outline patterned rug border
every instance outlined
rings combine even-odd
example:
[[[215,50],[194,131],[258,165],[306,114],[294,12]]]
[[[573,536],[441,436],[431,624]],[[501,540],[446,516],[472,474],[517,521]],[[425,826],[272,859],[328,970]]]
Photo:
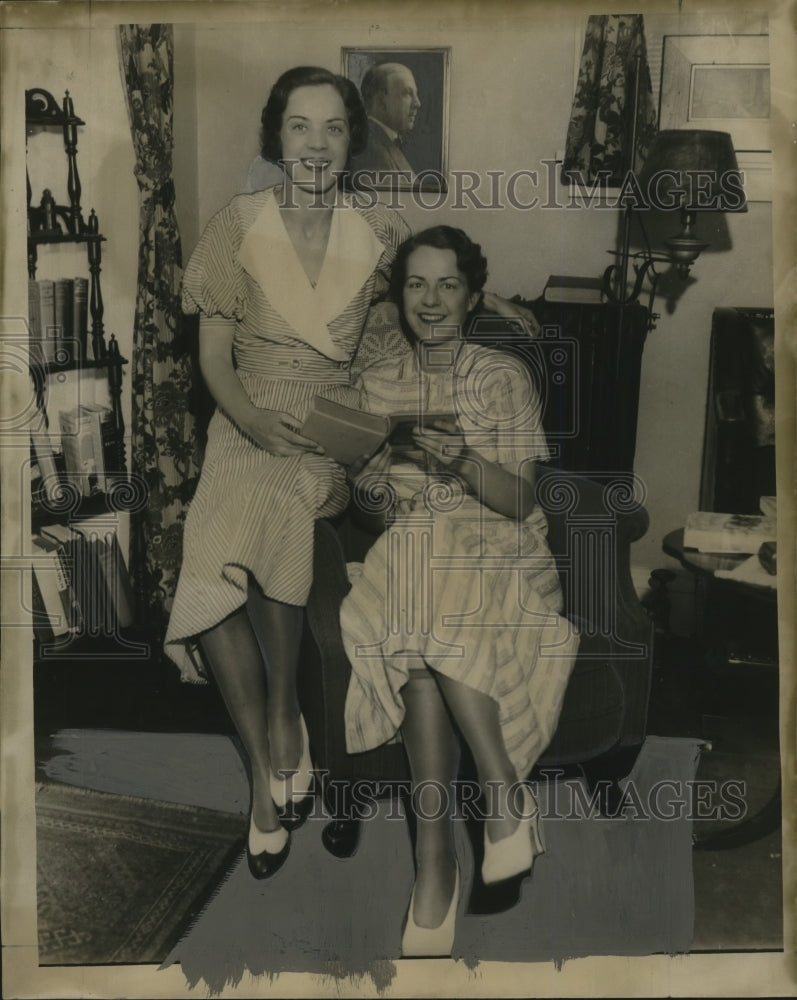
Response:
[[[111,956],[98,961],[87,961],[85,957],[48,959],[40,943],[39,965],[48,967],[97,964],[158,964],[189,930],[228,877],[236,859],[242,853],[247,820],[241,812],[234,813],[143,797],[112,793],[60,782],[36,782],[37,839],[41,823],[57,829],[60,825],[59,814],[64,814],[64,829],[89,826],[97,836],[116,836],[121,843],[139,843],[151,848],[169,848],[186,851],[185,861],[178,872],[173,872],[164,887],[164,894],[178,874],[181,880],[181,887],[172,899],[165,895],[153,901]],[[165,913],[184,892],[188,903],[171,928],[162,928]],[[212,866],[212,872],[199,888],[192,887],[201,880],[204,865]],[[65,815],[79,813],[81,821],[70,822]],[[223,845],[228,836],[230,845],[225,849]]]

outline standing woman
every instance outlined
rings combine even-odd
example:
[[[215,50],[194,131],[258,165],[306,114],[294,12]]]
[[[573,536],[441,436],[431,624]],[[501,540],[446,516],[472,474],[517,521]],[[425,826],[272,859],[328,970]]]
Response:
[[[180,664],[188,644],[197,643],[216,680],[248,757],[251,774],[251,812],[247,851],[250,870],[257,879],[270,876],[282,865],[289,851],[289,807],[307,797],[312,781],[307,731],[298,706],[296,678],[303,611],[311,584],[314,520],[341,512],[349,500],[344,471],[298,431],[316,395],[357,406],[357,395],[350,385],[350,368],[369,305],[385,288],[396,249],[409,230],[396,213],[378,204],[364,207],[338,190],[351,154],[364,148],[368,121],[353,83],[320,68],[298,67],[285,72],[274,85],[262,115],[264,157],[284,165],[284,185],[235,198],[209,221],[184,274],[183,309],[200,315],[200,368],[218,407],[210,424],[202,475],[185,524],[183,563],[166,639],[166,650]]]

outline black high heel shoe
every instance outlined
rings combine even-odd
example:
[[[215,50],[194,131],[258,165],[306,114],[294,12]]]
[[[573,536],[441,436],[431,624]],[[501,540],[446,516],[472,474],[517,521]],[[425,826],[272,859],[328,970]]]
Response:
[[[288,856],[290,849],[290,832],[282,825],[275,831],[265,833],[258,828],[251,816],[250,827],[246,845],[246,855],[249,869],[254,878],[262,880],[271,877],[281,868]],[[253,851],[253,838],[255,850]]]
[[[313,809],[315,799],[313,795],[307,795],[300,799],[289,801],[287,805],[283,808],[278,808],[277,813],[279,817],[281,825],[290,832],[292,832],[302,826],[306,821]]]

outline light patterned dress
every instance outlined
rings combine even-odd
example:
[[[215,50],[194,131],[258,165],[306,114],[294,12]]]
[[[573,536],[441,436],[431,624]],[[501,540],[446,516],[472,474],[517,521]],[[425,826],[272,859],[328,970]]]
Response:
[[[364,207],[347,195],[334,210],[324,263],[315,286],[307,279],[277,207],[282,189],[276,188],[236,197],[209,222],[190,260],[183,279],[183,309],[236,321],[233,350],[237,373],[250,399],[259,407],[288,412],[301,424],[317,394],[353,406],[359,397],[351,385],[351,368],[369,306],[386,288],[395,251],[410,230],[396,213],[380,205]],[[314,519],[342,512],[350,499],[344,475],[313,455],[275,456],[260,448],[217,408],[209,426],[207,447],[199,483],[186,520],[182,566],[166,638],[166,651],[178,664],[185,680],[198,680],[194,658],[186,655],[187,641],[218,623],[246,602],[250,574],[269,598],[296,605],[305,605],[312,580]]]
[[[496,699],[505,748],[519,778],[525,777],[553,736],[579,642],[571,624],[561,616],[562,598],[556,566],[546,543],[547,522],[538,505],[522,523],[505,517],[482,505],[457,478],[432,461],[424,471],[416,464],[393,462],[389,478],[397,503],[395,520],[369,551],[363,564],[349,567],[353,585],[340,610],[343,640],[352,668],[345,709],[346,745],[350,752],[366,751],[395,738],[404,718],[404,706],[400,691],[408,675],[408,654],[419,654],[431,668]],[[361,373],[362,408],[381,413],[454,413],[467,442],[487,460],[518,470],[524,462],[547,459],[548,451],[540,421],[539,399],[523,364],[507,354],[463,342],[452,369],[444,373],[421,372],[414,353],[378,362]],[[379,505],[380,495],[363,483],[364,503]]]

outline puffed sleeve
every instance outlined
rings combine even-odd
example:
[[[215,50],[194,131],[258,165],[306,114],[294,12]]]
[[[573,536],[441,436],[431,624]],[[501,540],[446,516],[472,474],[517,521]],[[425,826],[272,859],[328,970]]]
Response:
[[[246,301],[244,271],[238,257],[238,251],[242,238],[241,223],[229,205],[220,211],[210,220],[193,252],[183,275],[182,296],[182,308],[187,314],[200,312],[208,316],[220,316],[241,321],[245,315]]]
[[[459,422],[468,444],[483,454],[486,459],[510,467],[516,467],[529,459],[544,461],[551,458],[542,424],[542,407],[540,393],[531,372],[521,360],[504,351],[485,349],[479,351],[456,377],[456,399]]]
[[[375,273],[375,281],[372,301],[377,301],[386,295],[390,287],[391,269],[398,248],[411,234],[411,229],[402,216],[392,209],[380,204],[375,204],[370,211],[370,220],[376,234],[385,246],[385,250],[378,261]]]

